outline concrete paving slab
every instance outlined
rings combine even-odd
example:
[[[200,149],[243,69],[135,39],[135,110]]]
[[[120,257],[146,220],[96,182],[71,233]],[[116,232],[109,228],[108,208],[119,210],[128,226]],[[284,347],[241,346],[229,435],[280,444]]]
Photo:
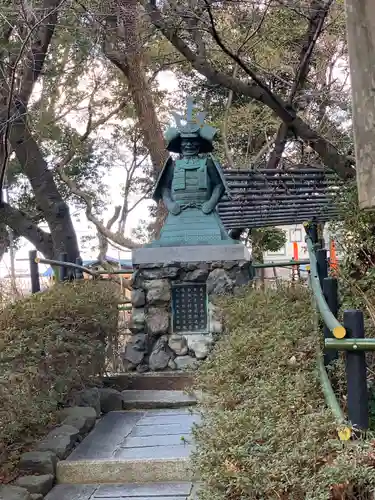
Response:
[[[118,460],[124,459],[125,460],[162,460],[166,459],[170,460],[175,459],[188,459],[193,450],[193,446],[185,443],[179,443],[181,444],[173,445],[136,448],[121,448],[116,451],[113,457]]]
[[[140,483],[157,482],[193,481],[194,477],[188,459],[138,460],[98,460],[62,461],[58,462],[56,472],[56,479],[59,484],[131,483],[140,482]]]
[[[97,484],[91,485],[58,485],[53,488],[45,498],[45,500],[133,500],[146,500],[150,499],[159,500],[184,500],[193,499],[192,495],[195,490],[195,485],[191,482],[170,482],[168,483],[156,483],[140,484],[138,483],[102,485]]]
[[[127,437],[124,441],[120,446],[122,448],[134,448],[151,447],[171,445],[178,445],[185,442],[188,442],[192,439],[190,434],[185,434],[183,435],[177,434],[175,435],[163,435],[140,437]]]
[[[152,416],[148,416],[147,418],[141,418],[137,424],[137,426],[151,426],[163,424],[163,425],[180,424],[187,424],[192,426],[193,424],[198,422],[199,418],[197,415],[187,414],[184,415],[180,414],[177,415],[164,413],[164,414]]]
[[[75,485],[66,484],[55,486],[47,495],[43,500],[89,500],[93,495],[95,491],[99,485]]]
[[[166,416],[179,415],[189,415],[196,414],[195,411],[194,407],[187,407],[178,409],[180,408],[173,409],[169,408],[165,409],[149,409],[144,413],[143,418],[144,419],[153,418],[158,415]]]
[[[144,412],[110,412],[103,417],[98,423],[93,430],[72,453],[66,460],[70,461],[100,459],[105,459],[113,457],[114,452],[127,435],[129,435],[138,421],[142,418]]]
[[[187,394],[183,391],[165,391],[161,390],[153,391],[144,391],[126,390],[122,392],[125,409],[141,409],[174,408],[178,407],[178,408],[195,405],[197,402],[196,396]]]
[[[188,500],[189,497],[185,496],[176,496],[172,495],[174,496],[162,496],[152,497],[148,496],[144,497],[145,496],[139,497],[128,497],[130,496],[122,497],[114,497],[112,496],[108,497],[104,497],[108,500],[150,500],[148,499],[153,498],[156,500]]]
[[[185,498],[190,494],[193,488],[193,484],[190,482],[184,482],[182,483],[164,483],[134,484],[112,485],[101,485],[95,492],[93,498],[109,498],[107,497],[122,498],[126,497],[137,498],[141,497],[150,498],[160,498],[160,496],[171,498],[171,496]]]
[[[200,418],[198,414],[191,415],[186,413],[177,416],[173,409],[169,414],[167,409],[161,414],[155,414],[153,409],[142,411],[133,411],[111,412],[104,416],[97,426],[65,461],[60,461],[57,466],[57,479],[59,483],[85,484],[97,482],[116,483],[158,481],[184,481],[191,478],[191,474],[188,470],[189,466],[189,456],[194,448],[194,444],[191,432],[194,422]],[[173,422],[177,419],[181,423],[157,424],[157,422]]]
[[[187,423],[181,424],[162,425],[148,426],[136,426],[133,430],[130,435],[132,437],[143,437],[147,436],[168,435],[181,435],[190,434],[191,430],[191,425]]]

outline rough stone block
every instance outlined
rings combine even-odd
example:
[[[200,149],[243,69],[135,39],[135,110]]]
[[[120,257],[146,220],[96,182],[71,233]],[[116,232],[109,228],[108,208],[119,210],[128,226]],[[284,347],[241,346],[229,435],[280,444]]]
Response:
[[[145,294],[143,290],[135,289],[133,289],[131,293],[131,302],[134,308],[139,308],[144,306],[145,304]]]
[[[208,355],[210,351],[212,343],[212,339],[207,336],[201,335],[193,335],[191,340],[189,338],[189,347],[194,353],[196,358],[199,360],[205,359]]]
[[[224,269],[217,268],[212,270],[207,279],[207,294],[222,295],[229,294],[233,290],[234,282],[235,281],[231,280],[228,274]]]
[[[150,307],[147,312],[146,317],[146,324],[147,332],[153,336],[163,335],[168,332],[169,328],[169,319],[170,315],[168,311],[164,309],[156,307]]]
[[[0,499],[3,500],[31,500],[31,497],[29,492],[24,488],[18,486],[4,485],[0,485]]]
[[[170,360],[172,356],[172,352],[170,350],[168,346],[168,338],[161,337],[155,344],[149,358],[149,366],[151,370],[158,371],[163,370],[167,367]]]
[[[123,406],[123,399],[122,394],[118,391],[114,389],[110,388],[103,388],[99,389],[100,394],[101,408],[102,413],[107,413],[111,411],[117,411],[122,410]]]
[[[176,353],[176,355],[181,356],[186,355],[188,352],[188,344],[186,338],[183,336],[178,334],[174,334],[172,335],[171,335],[168,342],[170,349]]]
[[[50,451],[54,453],[59,459],[63,459],[67,457],[70,452],[79,438],[79,430],[73,426],[64,424],[57,427],[47,434],[47,435],[36,447],[38,451]]]
[[[179,275],[180,268],[171,266],[167,266],[169,267],[149,268],[144,268],[142,271],[142,277],[147,280],[161,279],[170,278],[175,278]]]
[[[208,276],[209,271],[208,266],[207,264],[205,268],[200,268],[187,273],[185,276],[185,281],[198,282],[205,282]]]
[[[54,480],[54,477],[51,473],[46,475],[38,475],[22,476],[18,477],[15,483],[16,485],[26,489],[30,494],[39,494],[45,496],[52,488]]]
[[[131,320],[129,324],[129,328],[132,333],[138,333],[143,331],[145,327],[145,312],[144,308],[133,308],[132,313]]]
[[[95,409],[97,416],[100,416],[101,407],[100,406],[100,396],[99,392],[97,388],[89,388],[91,389],[86,389],[78,392],[74,395],[73,399],[75,406],[91,407]]]
[[[57,458],[56,454],[49,451],[31,451],[25,453],[21,455],[20,461],[18,467],[22,471],[30,471],[41,474],[55,474],[56,466],[57,462]]]
[[[90,407],[74,406],[75,407],[64,408],[60,413],[60,417],[61,423],[66,425],[70,425],[78,429],[81,434],[85,434],[91,430],[95,424],[97,416],[95,409]]]
[[[171,294],[170,287],[168,280],[164,279],[165,280],[144,281],[144,286],[147,291],[147,302],[149,305],[162,303],[169,302],[171,298]]]
[[[144,357],[146,349],[146,335],[141,333],[140,333],[133,336],[126,345],[124,353],[122,355],[123,360],[130,362],[133,365],[137,365],[141,363]]]
[[[185,356],[177,356],[174,360],[177,366],[177,369],[182,370],[191,370],[196,368],[197,366],[197,361],[191,356],[187,355]]]

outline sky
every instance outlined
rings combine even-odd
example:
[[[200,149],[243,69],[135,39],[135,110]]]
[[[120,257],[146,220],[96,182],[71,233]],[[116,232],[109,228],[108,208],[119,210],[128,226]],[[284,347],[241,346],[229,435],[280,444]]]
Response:
[[[113,214],[114,207],[122,204],[122,197],[118,186],[124,173],[121,166],[114,166],[108,174],[102,181],[108,186],[111,202],[102,216],[104,221],[107,221]],[[129,215],[125,232],[126,236],[130,236],[132,229],[136,228],[140,219],[148,219],[148,208],[153,202],[150,200],[145,200],[138,205]],[[28,261],[23,260],[28,258],[28,252],[35,248],[26,240],[22,239],[21,248],[16,252],[15,259],[16,259],[15,266],[16,274],[21,275],[28,273]],[[83,210],[79,213],[75,213],[73,220],[74,226],[80,243],[84,237],[91,236],[95,231],[95,227],[87,221]],[[176,90],[178,86],[177,81],[172,72],[166,71],[158,75],[158,80],[161,90],[166,90],[172,92]],[[10,258],[8,253],[4,257],[0,263],[0,278],[9,274],[10,268]],[[124,259],[131,258],[131,251],[126,251],[120,252],[112,246],[107,253],[114,258],[120,258]],[[81,253],[82,260],[87,260],[96,258],[98,251],[92,251],[89,249],[83,249]],[[42,272],[48,266],[40,265]],[[40,225],[43,229],[48,230],[47,226]],[[83,244],[80,244],[81,249]]]

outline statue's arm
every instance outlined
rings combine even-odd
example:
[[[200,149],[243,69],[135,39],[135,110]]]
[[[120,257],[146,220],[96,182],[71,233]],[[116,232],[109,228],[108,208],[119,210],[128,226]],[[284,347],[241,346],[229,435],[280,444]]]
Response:
[[[213,160],[208,160],[208,164],[207,166],[208,170],[208,174],[213,187],[210,199],[205,202],[202,207],[202,211],[207,214],[212,212],[215,208],[224,193],[224,187],[218,174],[215,166],[212,161]]]
[[[168,211],[169,212],[175,215],[177,215],[181,212],[181,208],[179,204],[173,200],[171,195],[173,175],[173,162],[170,162],[168,166],[166,167],[166,171],[164,175],[164,180],[163,178],[164,185],[161,190],[162,198],[165,205]]]

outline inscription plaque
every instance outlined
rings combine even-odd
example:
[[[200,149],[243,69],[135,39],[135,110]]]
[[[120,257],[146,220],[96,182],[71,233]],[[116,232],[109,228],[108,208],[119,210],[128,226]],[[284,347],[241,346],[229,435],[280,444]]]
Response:
[[[172,301],[173,323],[173,332],[203,332],[207,331],[208,314],[207,313],[207,297],[206,284],[184,284],[180,285],[172,285]]]

